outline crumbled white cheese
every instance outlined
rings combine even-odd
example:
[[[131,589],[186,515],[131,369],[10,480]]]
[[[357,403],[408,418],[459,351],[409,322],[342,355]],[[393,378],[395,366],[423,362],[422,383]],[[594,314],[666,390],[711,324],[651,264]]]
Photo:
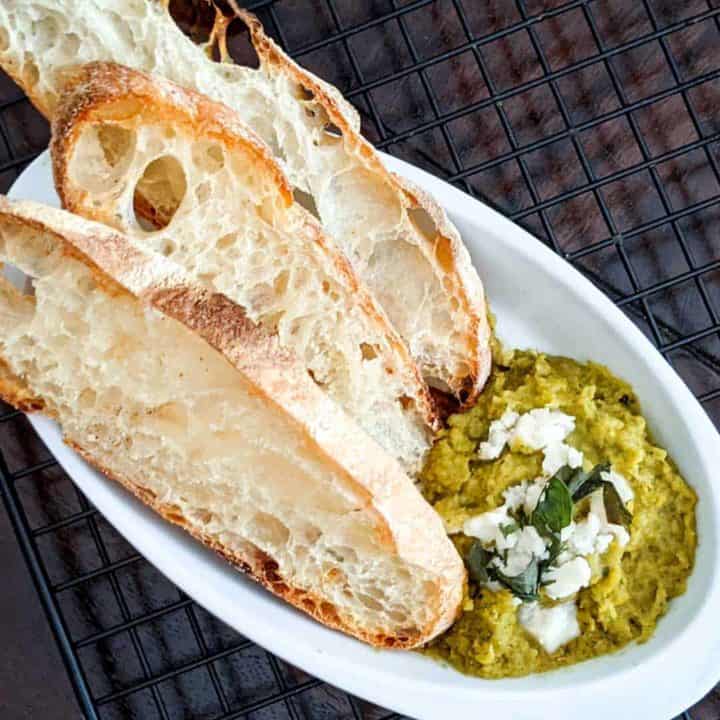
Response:
[[[604,503],[604,499],[602,490],[598,490],[590,495],[590,509],[589,513],[597,517],[601,526],[607,525],[607,517]]]
[[[543,478],[538,478],[527,485],[523,507],[525,514],[529,517],[535,509],[541,496],[548,482]]]
[[[522,507],[525,514],[529,516],[535,508],[540,497],[547,483],[546,477],[539,477],[532,481],[523,481],[506,489],[503,493],[504,505],[508,511],[513,511]]]
[[[567,542],[570,556],[586,556],[605,553],[615,537],[622,548],[629,542],[629,535],[626,529],[619,525],[608,523],[604,503],[602,490],[598,490],[590,496],[590,509],[587,516],[581,521],[571,524],[572,532],[561,534],[561,539]],[[562,562],[563,558],[559,557],[557,562]]]
[[[508,487],[503,493],[505,504],[509,510],[515,510],[524,504],[526,500],[526,496],[528,485],[528,481],[523,481],[515,485]]]
[[[546,543],[533,526],[527,526],[512,535],[517,536],[517,540],[507,552],[506,561],[499,556],[494,559],[493,564],[504,574],[509,577],[514,577],[521,574],[528,566],[533,559],[546,559],[549,555]]]
[[[591,569],[586,559],[582,557],[577,557],[556,567],[549,568],[543,575],[543,581],[548,583],[544,588],[551,599],[562,599],[574,594],[590,584],[591,574]]]
[[[623,526],[615,524],[608,524],[607,529],[614,535],[617,540],[620,547],[625,547],[629,543],[630,539],[629,533]]]
[[[591,495],[590,510],[590,514],[597,516],[601,524],[600,535],[610,536],[610,539],[604,538],[604,548],[597,547],[595,552],[603,553],[610,544],[612,535],[616,538],[620,546],[623,547],[629,542],[630,536],[626,529],[622,526],[608,522],[602,491],[598,490]]]
[[[518,533],[519,537],[518,541],[513,550],[517,552],[526,552],[540,559],[548,558],[548,554],[545,541],[534,527],[527,525]]]
[[[504,505],[466,520],[463,527],[464,534],[479,539],[485,547],[507,555],[504,562],[498,557],[493,564],[511,578],[524,571],[533,558],[544,559],[548,557],[548,542],[539,535],[534,527],[530,526],[508,533],[506,528],[515,522],[510,513],[521,507],[528,517],[532,514],[547,483],[545,478],[540,477],[530,482],[524,481],[505,490],[503,494]],[[566,548],[555,560],[556,571],[576,558],[605,553],[615,537],[622,548],[629,542],[629,535],[625,527],[607,522],[602,490],[598,490],[590,496],[590,508],[586,517],[578,522],[572,522],[561,531],[560,540],[566,544]],[[587,585],[584,578],[587,573],[580,563],[563,570],[563,588],[578,584],[578,589]],[[573,581],[569,573],[574,569],[581,572]],[[558,597],[565,597],[561,593],[559,584],[553,592]]]
[[[634,499],[634,493],[630,485],[625,477],[611,469],[610,471],[601,473],[602,479],[612,483],[623,503],[627,505],[631,501]]]
[[[601,519],[591,511],[582,521],[572,524],[573,529],[566,538],[561,538],[568,542],[568,549],[576,555],[590,555],[594,553],[599,532],[602,526]]]
[[[511,444],[519,443],[533,450],[542,450],[552,445],[562,443],[569,434],[575,429],[575,418],[557,410],[545,408],[538,408],[525,413],[518,418],[510,439]]]
[[[569,466],[572,468],[577,468],[582,466],[584,457],[582,452],[573,447],[562,442],[548,445],[544,449],[544,458],[542,468],[544,474],[548,476],[553,476],[562,466]]]
[[[613,537],[613,533],[599,533],[595,541],[594,549],[594,553],[601,555],[605,553],[612,543]],[[622,546],[627,543],[621,543],[621,547]]]
[[[560,530],[560,538],[561,542],[566,543],[571,537],[575,531],[576,525],[571,519],[570,524]]]
[[[478,453],[481,459],[494,459],[498,457],[509,440],[516,423],[519,417],[518,413],[511,410],[506,410],[504,414],[497,420],[492,422],[489,429],[488,440],[480,443]]]
[[[506,444],[520,444],[533,450],[543,450],[548,447],[561,444],[574,429],[575,421],[573,417],[559,411],[546,408],[537,408],[521,415],[511,410],[507,410],[501,417],[490,424],[487,441],[481,442],[478,451],[480,458],[488,460],[498,458]]]
[[[541,645],[547,653],[552,653],[562,646],[579,636],[580,628],[577,619],[577,610],[574,602],[569,602],[549,607],[543,607],[536,602],[522,604],[518,610],[518,617],[521,624]]]
[[[463,531],[465,535],[479,539],[484,545],[495,544],[497,545],[502,544],[505,538],[500,528],[514,521],[508,514],[508,509],[506,504],[495,509],[470,518],[464,522]]]
[[[563,442],[575,428],[575,418],[559,411],[546,408],[538,408],[521,415],[508,409],[498,420],[493,421],[490,425],[487,441],[481,442],[477,453],[481,459],[488,460],[498,458],[507,443],[513,446],[521,445],[532,450],[540,450],[544,451],[543,474],[549,477],[562,467],[568,465],[573,468],[582,466],[584,454]]]

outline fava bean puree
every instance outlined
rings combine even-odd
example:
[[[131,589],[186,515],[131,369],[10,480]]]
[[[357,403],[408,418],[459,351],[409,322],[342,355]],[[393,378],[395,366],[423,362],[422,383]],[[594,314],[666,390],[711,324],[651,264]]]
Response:
[[[592,582],[575,595],[580,635],[549,654],[518,620],[519,599],[506,588],[481,586],[470,578],[462,614],[455,624],[424,651],[466,673],[494,679],[549,670],[620,649],[630,641],[647,641],[671,599],[683,593],[693,565],[696,544],[695,513],[696,497],[664,450],[654,445],[631,387],[600,365],[518,350],[502,360],[474,409],[453,416],[431,452],[421,477],[423,492],[443,518],[461,555],[467,559],[474,538],[462,534],[464,521],[503,505],[506,488],[542,475],[543,453],[519,446],[505,447],[497,459],[484,460],[477,454],[480,443],[487,440],[491,422],[510,409],[521,414],[537,408],[555,408],[575,418],[575,427],[566,442],[582,452],[585,470],[601,463],[611,463],[614,471],[624,476],[634,493],[628,543],[613,542],[603,554],[590,559]],[[541,591],[540,604],[549,607],[555,603]]]

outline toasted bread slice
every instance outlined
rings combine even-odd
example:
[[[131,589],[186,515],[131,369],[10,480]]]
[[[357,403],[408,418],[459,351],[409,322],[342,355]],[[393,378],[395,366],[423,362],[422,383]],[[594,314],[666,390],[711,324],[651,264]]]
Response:
[[[18,81],[39,108],[51,118],[61,94],[63,66],[99,60],[114,61],[167,78],[229,105],[269,146],[284,167],[297,194],[316,211],[326,229],[373,292],[406,343],[426,379],[434,386],[450,390],[459,398],[471,400],[483,386],[490,368],[489,328],[482,286],[458,233],[439,206],[425,194],[387,171],[373,147],[360,136],[358,116],[333,88],[293,63],[264,33],[258,21],[248,13],[238,12],[249,28],[261,64],[257,69],[213,61],[178,30],[162,2],[151,0],[5,0],[0,6],[0,65]],[[224,33],[230,19],[220,15],[213,36],[224,47]]]
[[[324,623],[378,646],[413,647],[429,640],[454,620],[461,597],[465,570],[439,519],[395,461],[353,423],[309,378],[303,366],[227,297],[201,287],[176,264],[145,251],[111,229],[61,211],[30,203],[10,203],[0,198],[0,256],[34,278],[34,295],[23,295],[4,280],[0,288],[0,360],[10,383],[0,383],[1,396],[20,407],[39,406],[61,424],[67,442],[91,463],[120,482],[167,519],[179,525],[279,595]]]
[[[281,346],[293,351],[324,390],[413,475],[419,470],[437,424],[432,401],[415,362],[383,311],[316,220],[293,199],[284,175],[265,147],[227,107],[166,81],[115,64],[95,63],[79,69],[57,109],[53,129],[52,153],[57,189],[66,209],[125,231],[139,243],[176,261],[201,281],[243,306],[249,317],[277,335]],[[154,224],[149,231],[143,221],[149,217]]]

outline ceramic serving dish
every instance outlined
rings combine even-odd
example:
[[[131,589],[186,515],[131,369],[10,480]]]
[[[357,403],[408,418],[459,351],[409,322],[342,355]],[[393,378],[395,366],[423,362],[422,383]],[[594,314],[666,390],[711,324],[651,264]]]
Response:
[[[720,523],[720,437],[696,399],[641,332],[585,278],[520,227],[430,174],[387,156],[388,166],[433,194],[446,209],[463,236],[481,276],[497,319],[499,336],[506,344],[599,361],[634,385],[656,440],[667,448],[698,495],[697,517],[699,536],[696,564],[686,595],[674,601],[650,642],[562,670],[516,679],[490,681],[467,677],[415,653],[375,650],[320,625],[262,590],[178,529],[165,523],[118,485],[98,474],[62,443],[57,424],[39,415],[30,417],[35,429],[73,480],[122,535],[171,580],[212,613],[266,649],[326,681],[383,706],[420,719],[509,718],[516,720],[577,720],[671,718],[705,694],[720,677],[720,633],[716,632],[720,609],[720,571],[718,527]],[[30,165],[12,188],[11,196],[57,204],[47,153]]]

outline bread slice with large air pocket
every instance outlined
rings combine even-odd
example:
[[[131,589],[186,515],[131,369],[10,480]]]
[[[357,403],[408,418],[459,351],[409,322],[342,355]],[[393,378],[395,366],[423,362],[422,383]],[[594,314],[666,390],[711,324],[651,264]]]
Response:
[[[233,18],[219,14],[211,38],[228,62],[214,62],[203,47],[194,45],[178,28],[167,10],[168,0],[4,0],[0,5],[0,65],[21,84],[36,105],[51,119],[62,93],[62,69],[68,65],[108,59],[169,79],[228,105],[267,143],[306,205],[315,209],[325,229],[375,295],[404,340],[427,382],[470,402],[483,386],[490,368],[490,333],[482,285],[457,230],[433,199],[387,170],[377,152],[361,135],[358,114],[334,88],[295,64],[264,32],[256,17],[240,10],[239,16],[248,26],[260,65],[256,68],[234,65],[225,54],[225,33]]]
[[[172,262],[146,252],[113,230],[61,211],[30,203],[10,203],[0,197],[0,261],[13,264],[33,278],[34,295],[23,295],[6,281],[0,282],[0,393],[5,400],[25,409],[41,409],[60,423],[67,443],[108,476],[117,480],[164,517],[182,527],[277,594],[324,623],[381,647],[412,647],[428,641],[454,620],[462,594],[463,566],[440,521],[395,460],[370,439],[309,378],[304,367],[228,298],[203,288]]]
[[[412,357],[375,299],[313,217],[294,201],[285,177],[264,146],[228,108],[198,94],[122,66],[100,63],[83,66],[74,74],[53,123],[52,155],[57,189],[65,208],[127,233],[144,246],[177,262],[201,281],[244,306],[249,318],[276,334],[282,347],[288,348],[303,361],[314,380],[411,474],[419,470],[437,422],[429,392]]]

